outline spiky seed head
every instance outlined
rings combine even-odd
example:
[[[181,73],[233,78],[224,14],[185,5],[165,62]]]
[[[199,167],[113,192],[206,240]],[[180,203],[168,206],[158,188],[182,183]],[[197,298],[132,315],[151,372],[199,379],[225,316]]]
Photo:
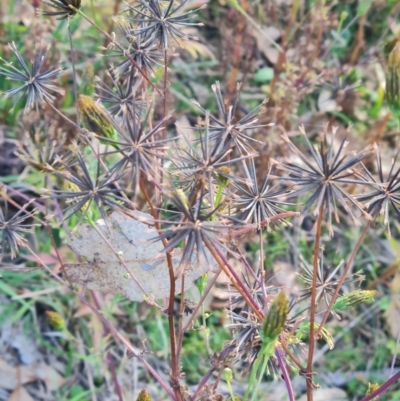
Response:
[[[39,10],[39,14],[47,16],[53,16],[60,20],[68,18],[73,18],[78,12],[81,6],[81,0],[43,0],[43,3],[55,9],[56,11]]]

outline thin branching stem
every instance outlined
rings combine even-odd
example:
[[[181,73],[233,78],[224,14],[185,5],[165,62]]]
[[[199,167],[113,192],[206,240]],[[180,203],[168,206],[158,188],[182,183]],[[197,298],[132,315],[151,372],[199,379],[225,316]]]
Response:
[[[70,48],[70,53],[71,63],[73,75],[73,84],[75,101],[76,113],[76,117],[77,125],[79,125],[80,121],[80,114],[78,108],[78,98],[77,83],[77,79],[75,63],[75,54],[73,46],[72,35],[70,23],[70,18],[67,19],[68,32]]]
[[[174,401],[178,401],[173,391],[163,380],[149,363],[144,358],[141,352],[138,352],[130,343],[104,316],[98,309],[89,302],[83,294],[77,291],[58,276],[50,267],[46,265],[34,251],[28,247],[28,249],[41,266],[57,281],[66,286],[78,297],[80,301],[92,311],[100,320],[104,326],[108,328],[110,332],[124,344],[132,355],[140,360],[148,371]],[[57,256],[60,264],[63,265],[63,261],[57,251]]]
[[[282,354],[282,350],[280,350],[278,346],[275,351],[275,354],[277,358],[286,386],[289,399],[289,401],[295,401],[294,391],[292,385],[289,373],[287,369],[286,363],[284,359]]]
[[[210,252],[215,260],[228,277],[234,286],[242,296],[244,300],[251,308],[260,320],[263,321],[264,319],[263,313],[260,310],[256,302],[248,290],[247,286],[244,284],[228,261],[222,253],[217,246],[206,244],[207,247]]]
[[[117,375],[115,364],[113,360],[111,352],[107,350],[106,357],[106,362],[111,374],[112,379],[114,383],[114,387],[119,401],[124,401],[121,388]],[[96,294],[94,290],[90,290],[90,295],[97,309],[100,310],[101,306]],[[110,333],[110,331],[106,325],[102,321],[103,329],[103,338],[107,337]]]
[[[368,220],[361,234],[350,255],[345,268],[339,280],[334,293],[326,310],[316,334],[316,337],[318,337],[331,312],[333,306],[339,294],[341,288],[344,282],[349,271],[353,265],[354,260],[364,240],[364,239],[368,232],[374,220]]]
[[[372,401],[376,399],[376,397],[382,394],[388,390],[390,386],[397,382],[400,378],[400,372],[398,372],[390,378],[376,390],[367,396],[361,399],[360,401]]]
[[[177,401],[183,401],[183,398],[179,384],[179,377],[180,367],[177,348],[177,342],[175,330],[174,313],[175,283],[176,285],[173,263],[171,253],[167,252],[166,254],[168,266],[170,282],[170,292],[168,308],[168,319],[170,339],[171,355],[171,378]],[[159,222],[157,219],[157,213],[147,191],[142,179],[141,178],[139,183],[141,192],[142,192],[149,206],[154,219],[156,228],[161,236],[161,227]],[[167,242],[164,238],[162,241],[164,247],[167,247]]]
[[[193,320],[197,317],[197,314],[203,303],[205,299],[208,295],[210,291],[213,287],[220,274],[222,270],[221,270],[217,273],[216,273],[207,286],[203,292],[202,296],[196,306],[186,324],[183,328],[182,332],[183,334],[189,330],[191,328]]]
[[[259,242],[260,252],[259,271],[259,275],[261,278],[261,286],[263,294],[264,303],[263,308],[265,313],[267,304],[266,305],[267,294],[265,284],[264,257],[264,252],[263,235],[261,227],[259,230]]]
[[[315,345],[315,335],[314,328],[316,307],[318,267],[319,259],[320,245],[322,229],[322,224],[324,216],[324,204],[322,204],[320,208],[316,228],[316,234],[313,255],[313,277],[311,293],[310,320],[309,344],[309,348],[307,364],[308,377],[307,378],[307,401],[313,401],[312,371],[314,349]]]

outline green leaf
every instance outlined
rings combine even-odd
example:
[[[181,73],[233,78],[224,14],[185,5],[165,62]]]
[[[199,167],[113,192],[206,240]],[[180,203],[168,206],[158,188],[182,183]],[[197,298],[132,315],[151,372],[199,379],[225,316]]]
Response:
[[[274,71],[273,68],[268,67],[264,67],[260,69],[255,73],[254,78],[255,82],[260,83],[267,83],[271,81],[274,75]]]
[[[365,15],[368,11],[372,3],[372,0],[359,0],[358,6],[357,9],[357,15],[360,16]]]

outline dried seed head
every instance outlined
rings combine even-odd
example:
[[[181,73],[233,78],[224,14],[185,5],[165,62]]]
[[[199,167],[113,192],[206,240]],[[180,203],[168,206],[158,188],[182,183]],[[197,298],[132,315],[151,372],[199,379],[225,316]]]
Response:
[[[43,0],[43,3],[55,9],[57,11],[51,11],[39,10],[39,14],[47,16],[55,16],[58,20],[69,18],[73,18],[77,13],[81,6],[81,0]]]
[[[4,75],[9,80],[16,81],[22,83],[19,87],[10,89],[2,93],[6,99],[18,93],[20,96],[10,111],[12,111],[15,106],[26,94],[27,98],[24,111],[25,112],[34,107],[42,106],[46,103],[52,104],[56,97],[48,92],[55,92],[63,95],[65,91],[56,87],[53,82],[62,69],[59,65],[53,66],[46,70],[43,69],[50,46],[44,43],[37,43],[36,48],[35,56],[30,69],[18,51],[14,42],[8,45],[11,50],[17,58],[18,63],[14,66],[12,62],[5,60],[0,57],[0,61],[4,63],[5,67],[0,67],[0,75]]]
[[[27,246],[27,242],[22,233],[32,232],[34,228],[34,224],[26,224],[26,220],[34,214],[34,212],[28,212],[27,209],[33,201],[31,201],[26,204],[15,214],[7,220],[8,216],[8,203],[4,202],[5,204],[3,213],[3,208],[0,208],[0,248],[2,252],[1,258],[2,260],[7,244],[10,251],[11,259],[15,259],[19,246]]]

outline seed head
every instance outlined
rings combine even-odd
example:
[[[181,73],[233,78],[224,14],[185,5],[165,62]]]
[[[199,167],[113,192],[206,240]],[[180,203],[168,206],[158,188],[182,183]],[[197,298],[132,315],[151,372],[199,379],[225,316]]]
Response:
[[[42,106],[46,103],[52,103],[55,98],[49,91],[64,94],[64,90],[58,88],[51,83],[63,69],[58,65],[42,71],[50,45],[46,45],[42,43],[36,44],[36,53],[30,70],[21,56],[14,43],[8,45],[17,58],[20,68],[15,67],[12,63],[0,58],[0,60],[4,63],[6,68],[0,66],[0,74],[6,76],[6,79],[16,81],[22,82],[22,85],[16,88],[5,91],[3,95],[7,98],[21,92],[23,93],[14,104],[13,109],[27,93],[27,100],[25,106],[25,112],[34,107]]]
[[[24,224],[25,220],[32,216],[34,212],[28,213],[26,209],[27,209],[31,202],[26,204],[15,214],[7,220],[8,214],[7,202],[5,202],[4,213],[2,208],[0,208],[0,229],[1,241],[2,259],[6,250],[6,244],[10,248],[11,259],[15,258],[19,247],[27,245],[27,242],[22,233],[33,232],[34,224]]]
[[[69,18],[73,18],[77,13],[81,6],[81,0],[43,0],[43,3],[55,9],[57,11],[50,11],[40,10],[39,13],[46,16],[55,16],[58,20]]]

